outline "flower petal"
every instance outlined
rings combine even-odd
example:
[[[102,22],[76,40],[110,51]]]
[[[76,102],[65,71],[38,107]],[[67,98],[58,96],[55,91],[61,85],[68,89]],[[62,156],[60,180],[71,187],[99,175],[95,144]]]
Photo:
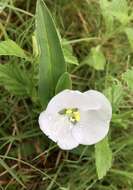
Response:
[[[90,110],[86,112],[81,112],[81,119],[79,123],[73,128],[72,132],[73,136],[80,144],[89,145],[95,144],[101,140],[107,135],[109,128],[109,121],[106,121],[101,118],[101,115],[99,110]]]
[[[101,110],[99,114],[100,114],[102,119],[110,121],[110,120],[112,116],[112,107],[109,101],[103,94],[98,91],[94,90],[90,90],[88,91],[87,91],[83,94],[86,94],[90,100],[91,102],[95,102],[97,105],[99,102],[100,106],[100,110]]]
[[[42,112],[39,117],[39,124],[42,131],[52,140],[58,144],[61,149],[69,150],[74,148],[78,146],[80,144],[76,141],[77,140],[73,138],[72,133],[72,125],[65,116],[62,116],[58,114],[53,115],[49,114],[45,111],[46,112]]]
[[[40,115],[39,118],[39,122],[40,128],[43,132],[45,134],[51,139],[55,142],[57,142],[57,138],[54,132],[54,128],[53,123],[56,123],[58,121],[58,117],[56,117],[58,116],[54,117],[46,112],[47,111],[43,111]]]
[[[77,147],[79,144],[77,140],[73,137],[72,132],[72,128],[73,128],[72,124],[68,123],[70,124],[64,122],[59,128],[58,131],[58,139],[57,143],[60,148],[66,150],[70,150]]]
[[[100,105],[101,104],[97,101],[98,102],[92,102],[92,100],[88,98],[88,94],[82,93],[78,91],[69,90],[65,90],[61,92],[52,98],[47,107],[46,111],[50,113],[54,113],[53,114],[57,113],[63,109],[68,108],[76,108],[84,110],[93,109],[99,109]]]

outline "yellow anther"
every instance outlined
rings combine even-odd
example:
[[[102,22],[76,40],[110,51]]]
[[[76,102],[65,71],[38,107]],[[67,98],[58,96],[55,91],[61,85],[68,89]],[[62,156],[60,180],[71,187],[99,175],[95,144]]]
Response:
[[[67,116],[69,120],[70,121],[74,124],[76,124],[79,120],[80,122],[80,113],[77,108],[70,108],[62,110],[59,112],[59,113]]]
[[[67,109],[66,111],[66,115],[71,115],[72,113],[72,109]]]
[[[80,112],[78,111],[74,112],[73,111],[73,115],[76,121],[80,121]]]

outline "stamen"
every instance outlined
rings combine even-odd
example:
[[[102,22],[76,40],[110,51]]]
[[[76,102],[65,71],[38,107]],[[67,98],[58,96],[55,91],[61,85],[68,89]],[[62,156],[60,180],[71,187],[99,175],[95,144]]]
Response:
[[[64,109],[59,112],[59,114],[64,115],[66,115],[68,117],[69,121],[73,123],[74,124],[75,124],[80,121],[80,111],[79,113],[78,108],[67,108],[69,109]]]
[[[73,113],[73,114],[75,118],[76,121],[80,121],[80,112],[78,111],[74,112]]]
[[[72,112],[72,109],[66,109],[66,115],[68,115],[72,114],[73,110]]]

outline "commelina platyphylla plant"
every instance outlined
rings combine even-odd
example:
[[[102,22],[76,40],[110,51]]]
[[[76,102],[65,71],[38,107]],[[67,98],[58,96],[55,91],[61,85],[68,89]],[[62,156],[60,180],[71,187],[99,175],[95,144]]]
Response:
[[[107,134],[109,130],[109,127],[112,114],[112,108],[110,103],[106,97],[101,93],[95,90],[90,90],[83,93],[78,91],[70,90],[64,90],[52,98],[47,107],[46,110],[41,113],[39,117],[39,124],[42,131],[52,140],[57,143],[60,148],[65,150],[69,150],[75,148],[80,144],[87,145],[91,145],[96,143],[103,139]]]

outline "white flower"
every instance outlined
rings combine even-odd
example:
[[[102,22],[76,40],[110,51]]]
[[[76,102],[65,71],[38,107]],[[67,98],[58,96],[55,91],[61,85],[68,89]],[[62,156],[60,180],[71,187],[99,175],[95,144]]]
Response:
[[[80,144],[87,145],[91,145],[96,143],[103,139],[107,135],[112,114],[112,110],[111,105],[107,98],[103,94],[99,92],[94,90],[90,90],[86,92],[82,93],[78,91],[68,90],[64,90],[51,99],[45,111],[42,112],[39,117],[39,124],[42,131],[51,139],[58,144],[58,146],[62,149],[68,150],[72,149],[76,147]]]

